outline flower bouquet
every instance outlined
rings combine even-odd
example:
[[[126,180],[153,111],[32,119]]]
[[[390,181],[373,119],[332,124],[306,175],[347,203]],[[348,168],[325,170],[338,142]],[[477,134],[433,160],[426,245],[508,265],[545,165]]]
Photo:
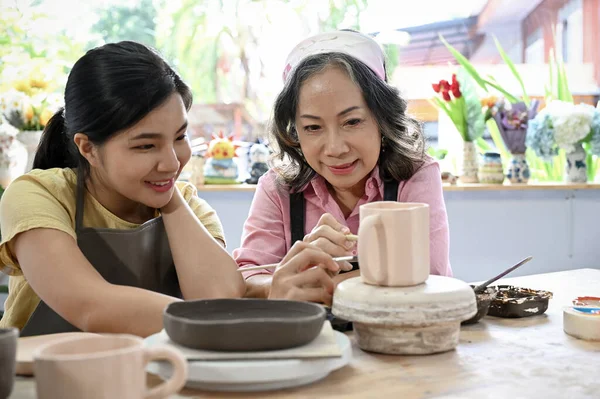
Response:
[[[527,133],[527,145],[534,150],[537,156],[548,159],[558,154],[559,149],[564,150],[567,158],[566,175],[566,182],[581,183],[588,181],[588,168],[592,155],[600,156],[600,109],[587,104],[581,103],[576,105],[571,102],[558,100],[553,100],[542,110],[530,124]]]
[[[480,102],[475,91],[475,87],[469,74],[464,71],[463,68],[459,68],[456,74],[453,74],[450,83],[446,80],[441,80],[437,83],[432,84],[432,88],[437,95],[432,100],[433,105],[446,113],[455,126],[464,142],[463,162],[462,173],[459,179],[462,183],[478,183],[478,167],[477,154],[474,141],[482,137],[485,128],[485,124],[481,110]]]

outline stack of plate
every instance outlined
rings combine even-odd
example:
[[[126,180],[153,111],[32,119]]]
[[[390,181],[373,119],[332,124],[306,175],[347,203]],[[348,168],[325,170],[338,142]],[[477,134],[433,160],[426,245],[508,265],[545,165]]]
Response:
[[[262,391],[294,387],[309,384],[324,378],[333,371],[348,364],[352,356],[352,348],[349,340],[344,334],[334,331],[325,319],[326,312],[321,305],[291,301],[271,301],[247,299],[225,299],[182,302],[172,304],[165,310],[164,319],[165,330],[146,339],[145,344],[149,347],[169,345],[179,350],[188,360],[188,372],[187,387],[200,390],[241,392]],[[168,362],[155,362],[148,365],[148,371],[168,380],[173,370]]]

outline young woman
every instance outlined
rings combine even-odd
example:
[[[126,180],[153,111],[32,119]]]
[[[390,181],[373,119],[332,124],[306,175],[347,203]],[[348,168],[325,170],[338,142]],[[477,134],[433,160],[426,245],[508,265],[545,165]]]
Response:
[[[5,313],[0,325],[20,327],[22,336],[74,331],[129,333],[146,336],[162,329],[162,310],[168,303],[182,299],[241,297],[245,291],[245,285],[234,261],[225,250],[221,223],[212,208],[197,196],[192,185],[175,182],[192,154],[187,137],[187,113],[193,101],[190,89],[156,52],[138,43],[122,42],[89,50],[72,68],[65,90],[65,108],[54,115],[45,130],[34,163],[34,170],[14,181],[3,195],[0,208],[1,243],[0,259],[11,275]]]
[[[285,84],[275,103],[272,130],[283,166],[271,169],[259,182],[244,230],[241,247],[233,252],[239,266],[259,265],[279,262],[297,241],[310,243],[332,256],[355,254],[355,243],[345,239],[348,233],[357,233],[359,225],[359,207],[365,203],[384,200],[427,203],[430,207],[430,273],[450,276],[448,226],[439,166],[425,155],[423,134],[419,123],[406,114],[407,103],[399,95],[399,91],[387,83],[383,51],[371,38],[354,31],[339,31],[314,36],[298,44],[289,55],[283,76]],[[336,277],[330,272],[326,278],[311,279],[301,273],[283,279],[277,271],[257,271],[245,273],[248,295],[260,297],[285,297],[327,303],[331,301],[332,284],[344,278],[357,275],[358,270]]]

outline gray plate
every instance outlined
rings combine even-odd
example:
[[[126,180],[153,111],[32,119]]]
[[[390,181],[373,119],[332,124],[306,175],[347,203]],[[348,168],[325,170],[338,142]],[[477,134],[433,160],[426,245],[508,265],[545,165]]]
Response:
[[[170,339],[176,343],[190,348],[220,351],[257,351],[285,349],[303,345],[318,337],[326,317],[326,311],[322,306],[314,303],[279,300],[249,299],[215,299],[178,302],[170,304],[165,310],[163,315],[164,327]]]

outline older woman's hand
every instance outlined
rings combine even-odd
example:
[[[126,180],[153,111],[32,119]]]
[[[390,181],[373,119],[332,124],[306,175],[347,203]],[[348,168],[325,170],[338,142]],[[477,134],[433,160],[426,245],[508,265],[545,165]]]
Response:
[[[328,253],[313,245],[302,242],[296,242],[274,272],[268,299],[282,299],[317,302],[330,306],[335,286],[332,276],[339,272],[340,267]]]
[[[305,236],[303,241],[315,245],[333,257],[353,255],[351,251],[355,249],[356,243],[347,239],[347,235],[351,232],[348,228],[340,223],[329,213],[324,213],[313,230]],[[341,270],[347,271],[352,270],[352,265],[348,262],[340,262]]]

